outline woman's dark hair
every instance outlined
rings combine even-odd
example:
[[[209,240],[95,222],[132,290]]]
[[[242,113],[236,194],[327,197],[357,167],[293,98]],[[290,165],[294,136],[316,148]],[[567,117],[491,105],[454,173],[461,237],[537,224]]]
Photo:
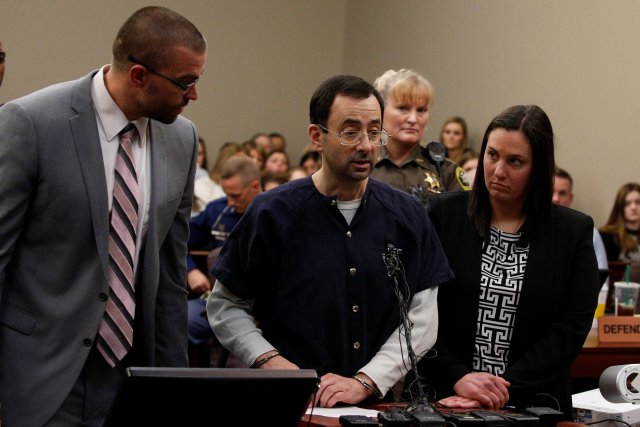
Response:
[[[522,131],[531,147],[532,155],[532,167],[529,179],[529,188],[523,209],[527,219],[521,229],[522,233],[521,244],[526,244],[539,230],[547,225],[552,219],[552,205],[553,181],[555,168],[554,151],[554,137],[551,123],[545,112],[539,107],[535,105],[517,105],[506,109],[492,120],[485,132],[482,143],[476,175],[476,179],[472,188],[467,213],[483,240],[488,239],[492,215],[488,191],[484,179],[484,166],[483,162],[489,136],[495,129],[504,129],[510,131]]]
[[[304,153],[301,157],[299,162],[299,166],[303,166],[305,162],[309,159],[311,159],[316,162],[320,162],[321,160],[321,156],[319,152],[313,150],[309,150]]]

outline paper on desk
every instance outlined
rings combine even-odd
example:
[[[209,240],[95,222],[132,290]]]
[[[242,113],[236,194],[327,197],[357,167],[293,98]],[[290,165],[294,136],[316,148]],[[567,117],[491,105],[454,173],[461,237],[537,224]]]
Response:
[[[310,408],[307,409],[306,414],[310,416],[312,411],[314,415],[337,418],[343,415],[361,415],[373,417],[376,417],[379,411],[379,410],[366,409],[353,406],[348,406],[344,407],[322,408],[316,407],[312,409]]]

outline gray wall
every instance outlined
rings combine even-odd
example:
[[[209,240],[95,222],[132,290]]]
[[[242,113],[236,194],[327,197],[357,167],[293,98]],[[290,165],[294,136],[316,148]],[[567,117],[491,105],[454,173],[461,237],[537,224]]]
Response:
[[[488,121],[505,108],[513,104],[537,103],[549,114],[556,133],[556,162],[570,171],[575,179],[576,208],[591,214],[598,226],[606,221],[616,190],[626,181],[639,181],[637,137],[640,112],[638,103],[640,2],[629,0],[602,1],[596,0],[327,0],[176,0],[157,2],[175,9],[195,22],[208,39],[209,49],[205,74],[198,86],[201,98],[187,108],[185,115],[195,121],[212,154],[224,141],[243,141],[256,131],[281,131],[290,141],[290,157],[296,162],[306,142],[308,97],[319,82],[330,75],[344,72],[360,75],[372,81],[389,68],[413,68],[428,77],[435,86],[436,98],[425,142],[437,138],[440,125],[451,114],[463,115],[469,122],[473,146],[478,147]],[[39,1],[33,0],[0,0],[0,37],[8,53],[5,81],[0,89],[0,100],[8,100],[55,82],[79,77],[110,60],[110,46],[119,25],[136,9],[149,3],[133,0],[113,0],[109,3],[74,0]]]

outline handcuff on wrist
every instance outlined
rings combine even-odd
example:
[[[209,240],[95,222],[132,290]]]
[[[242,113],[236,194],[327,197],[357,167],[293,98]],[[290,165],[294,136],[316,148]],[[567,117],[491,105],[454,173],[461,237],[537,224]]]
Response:
[[[384,397],[378,387],[371,384],[364,379],[356,375],[351,376],[353,378],[359,382],[363,387],[369,391],[375,396],[381,399]]]
[[[274,352],[269,355],[255,361],[250,367],[251,368],[258,368],[263,365],[267,362],[280,354],[278,350],[274,350]]]

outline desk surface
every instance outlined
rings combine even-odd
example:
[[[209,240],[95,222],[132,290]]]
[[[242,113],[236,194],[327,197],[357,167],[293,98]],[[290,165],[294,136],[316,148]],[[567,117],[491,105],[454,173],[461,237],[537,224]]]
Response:
[[[596,381],[607,367],[617,365],[623,365],[635,363],[640,363],[640,343],[601,343],[598,339],[598,333],[597,328],[593,328],[590,332],[584,344],[581,352],[571,366],[572,377],[575,379],[590,379]],[[311,417],[305,414],[298,427],[342,427],[337,418],[327,417],[315,415]],[[396,406],[399,404],[380,404],[368,408],[372,409],[385,410],[392,406]],[[582,424],[568,423],[560,423],[566,426],[577,425]]]
[[[584,344],[581,352],[571,366],[572,378],[599,378],[601,374],[607,367],[617,365],[623,365],[635,363],[640,363],[640,343],[603,343],[598,340],[598,332],[597,328],[593,328],[590,332]]]
[[[308,416],[310,415],[304,415],[302,419],[298,425],[298,427],[341,427],[341,425],[338,418],[334,417],[328,417],[316,415]],[[402,407],[407,405],[400,403],[379,403],[379,404],[363,406],[364,408],[369,409],[373,409],[383,411],[393,407]]]
[[[338,419],[334,417],[327,417],[314,415],[311,417],[305,415],[297,426],[300,427],[342,427]],[[386,404],[379,404],[366,407],[368,408],[383,411],[393,407],[404,406],[404,404],[396,403],[388,403]],[[573,422],[559,422],[556,427],[585,427],[587,425]]]

